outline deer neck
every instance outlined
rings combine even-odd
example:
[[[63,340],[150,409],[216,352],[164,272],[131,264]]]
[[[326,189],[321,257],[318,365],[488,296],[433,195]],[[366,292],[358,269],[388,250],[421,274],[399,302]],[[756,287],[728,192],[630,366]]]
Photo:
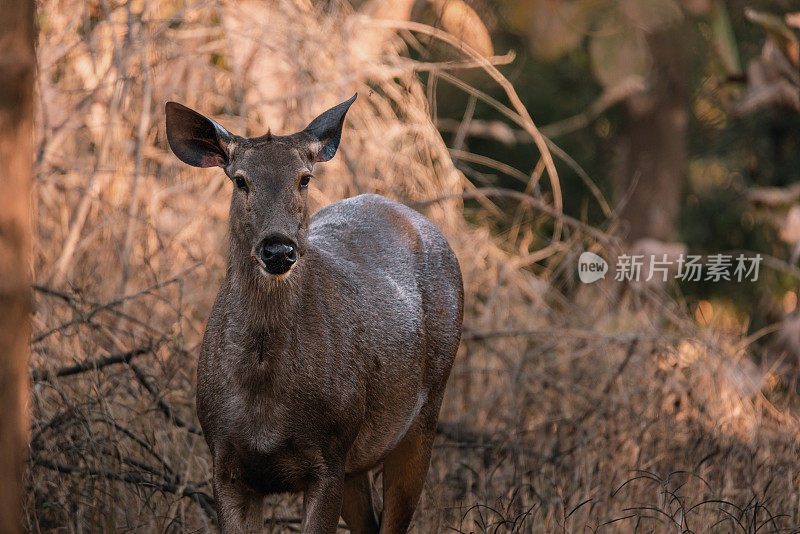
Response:
[[[261,272],[253,263],[249,253],[244,254],[232,247],[229,257],[227,278],[233,300],[230,304],[237,309],[237,316],[247,331],[255,338],[265,337],[271,342],[294,333],[300,301],[304,262],[300,261],[285,278],[277,280]]]

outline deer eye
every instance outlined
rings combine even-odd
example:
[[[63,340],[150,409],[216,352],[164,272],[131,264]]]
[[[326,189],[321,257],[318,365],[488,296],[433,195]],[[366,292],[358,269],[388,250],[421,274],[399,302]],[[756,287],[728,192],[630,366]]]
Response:
[[[249,190],[246,179],[244,177],[240,176],[236,176],[235,179],[235,183],[237,188],[245,192],[248,192]]]
[[[311,176],[310,174],[306,174],[301,177],[299,187],[301,189],[307,188],[310,180]]]

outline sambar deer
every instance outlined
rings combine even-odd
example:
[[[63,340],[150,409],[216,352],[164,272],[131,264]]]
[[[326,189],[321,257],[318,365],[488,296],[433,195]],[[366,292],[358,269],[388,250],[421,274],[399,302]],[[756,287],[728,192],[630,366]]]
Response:
[[[224,533],[257,530],[263,526],[262,505],[265,495],[282,492],[304,492],[302,530],[308,533],[333,533],[341,516],[353,533],[399,533],[407,530],[423,487],[444,390],[459,345],[463,311],[463,287],[458,261],[445,239],[429,220],[406,206],[378,195],[362,195],[330,204],[310,216],[306,194],[315,163],[330,160],[337,151],[346,113],[356,96],[324,112],[299,133],[248,138],[231,134],[216,122],[172,101],[165,105],[168,143],[179,160],[197,167],[220,166],[234,184],[230,208],[230,242],[227,273],[208,320],[198,366],[197,413],[213,459],[213,483],[219,526]],[[383,464],[383,505],[380,517],[374,512],[369,470]]]

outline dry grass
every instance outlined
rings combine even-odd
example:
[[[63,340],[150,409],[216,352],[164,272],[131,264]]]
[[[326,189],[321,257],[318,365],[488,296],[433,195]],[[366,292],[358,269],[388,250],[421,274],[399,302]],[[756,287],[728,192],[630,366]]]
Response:
[[[377,192],[420,207],[448,237],[461,261],[468,296],[463,345],[451,378],[431,468],[415,522],[416,531],[509,532],[596,531],[790,531],[800,523],[800,471],[798,467],[798,419],[782,399],[778,383],[751,362],[749,341],[698,327],[674,304],[654,290],[605,286],[576,287],[573,276],[577,254],[587,246],[599,251],[614,247],[613,220],[602,231],[553,214],[561,193],[546,152],[527,189],[540,195],[522,203],[495,190],[476,191],[455,165],[434,124],[436,83],[453,83],[483,99],[487,96],[458,80],[458,64],[479,65],[486,83],[500,83],[509,93],[508,117],[537,138],[535,127],[503,78],[452,38],[420,25],[373,22],[336,0],[320,8],[300,0],[269,3],[87,2],[45,0],[40,3],[38,154],[34,201],[36,218],[33,418],[27,518],[30,531],[194,531],[212,528],[209,457],[193,412],[195,356],[208,311],[224,271],[229,186],[222,172],[186,168],[166,151],[162,104],[173,99],[212,115],[231,130],[244,135],[296,131],[320,111],[359,90],[361,96],[350,112],[340,152],[322,171],[309,195],[317,206],[361,192]],[[297,530],[299,499],[280,495],[269,499],[269,530]],[[423,56],[433,41],[448,40],[462,49],[451,64],[411,61],[405,52],[412,46]]]

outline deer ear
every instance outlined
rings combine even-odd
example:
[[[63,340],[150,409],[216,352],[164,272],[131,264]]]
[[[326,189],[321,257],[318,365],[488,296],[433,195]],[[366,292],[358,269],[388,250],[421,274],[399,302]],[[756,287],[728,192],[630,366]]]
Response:
[[[166,119],[166,130],[168,142],[174,154],[185,163],[197,167],[226,166],[229,160],[228,147],[233,137],[229,132],[216,122],[176,102],[167,102],[165,107]]]
[[[321,145],[317,153],[316,162],[322,162],[330,160],[335,155],[341,139],[341,134],[345,116],[349,108],[355,100],[358,94],[356,92],[350,99],[341,103],[326,111],[313,120],[304,130],[304,132],[310,133]]]

